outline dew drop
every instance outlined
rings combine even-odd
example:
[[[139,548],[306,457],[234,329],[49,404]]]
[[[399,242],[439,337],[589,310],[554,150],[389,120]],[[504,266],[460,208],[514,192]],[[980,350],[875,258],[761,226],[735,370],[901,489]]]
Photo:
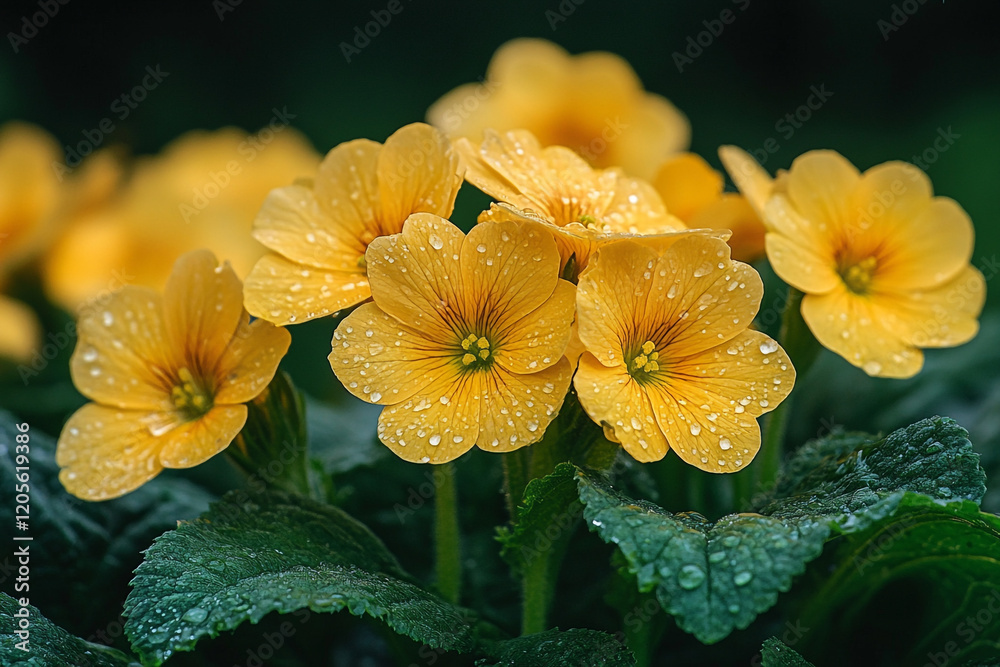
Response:
[[[762,354],[770,354],[777,351],[779,346],[776,341],[769,339],[761,343],[759,347]]]
[[[429,441],[430,445],[435,446],[439,445],[441,440],[441,436],[437,434],[430,436]]]
[[[747,584],[752,580],[753,576],[752,572],[746,571],[742,571],[734,575],[733,581],[736,586],[743,586]]]
[[[682,567],[678,575],[678,582],[681,587],[687,590],[693,590],[702,584],[706,577],[705,572],[698,566],[689,564]]]

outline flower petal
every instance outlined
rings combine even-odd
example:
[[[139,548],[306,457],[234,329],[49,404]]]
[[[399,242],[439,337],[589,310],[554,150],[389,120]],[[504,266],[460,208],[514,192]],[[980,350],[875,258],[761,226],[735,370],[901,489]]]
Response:
[[[728,243],[732,249],[732,256],[735,261],[752,262],[765,254],[765,238],[766,228],[754,210],[743,196],[727,192],[702,209],[687,222],[691,228],[727,229],[733,231]]]
[[[247,277],[244,292],[245,307],[250,314],[278,325],[284,325],[301,322],[328,315],[362,302],[371,295],[368,279],[363,269],[359,268],[354,272],[320,269],[307,267],[275,254],[269,254],[260,259]]]
[[[978,319],[984,305],[986,288],[984,276],[974,267],[968,266],[958,276],[944,285],[930,290],[880,294],[874,304],[888,329],[900,335],[907,342],[918,347],[949,347],[959,345],[969,341],[977,334],[979,328]]]
[[[672,215],[667,215],[667,210],[656,190],[647,182],[622,176],[617,178],[613,186],[614,196],[604,211],[600,212],[600,221],[611,226],[613,230],[637,234],[653,234],[681,230],[685,228],[683,221]]]
[[[719,411],[730,401],[717,401],[709,392],[689,399],[682,393],[676,393],[671,389],[650,390],[650,396],[657,423],[664,434],[671,447],[683,461],[707,472],[734,472],[746,466],[753,459],[762,444],[758,422],[750,416],[732,415],[730,419],[724,419]],[[719,414],[715,424],[707,419],[709,414]],[[697,414],[692,408],[691,400],[699,401]],[[699,406],[708,405],[707,409]]]
[[[843,228],[855,219],[855,212],[852,208],[853,195],[860,182],[860,174],[852,164],[836,152],[828,150],[813,150],[800,156],[794,160],[787,176],[787,195],[797,212],[814,227],[821,229],[824,225]],[[765,221],[770,225],[770,221],[765,215]]]
[[[178,257],[166,286],[163,301],[165,329],[173,349],[180,353],[177,364],[194,364],[202,375],[212,370],[230,342],[243,313],[243,292],[241,283],[228,263],[220,264],[209,250],[197,250]]]
[[[690,236],[679,239],[661,254],[630,241],[603,247],[580,280],[577,300],[581,340],[606,366],[621,362],[620,356],[629,347],[652,341],[662,353],[669,348],[670,357],[685,356],[709,349],[732,338],[745,329],[758,311],[763,292],[761,278],[750,266],[729,260],[729,247],[722,240],[707,236]]]
[[[368,402],[386,404],[395,404],[410,398],[419,391],[457,377],[462,370],[459,359],[460,343],[454,335],[447,341],[432,339],[385,313],[375,303],[367,303],[358,307],[340,323],[333,335],[333,345],[329,360],[335,375],[352,394]],[[446,349],[449,344],[454,346],[454,351]]]
[[[256,240],[287,258],[310,267],[344,270],[357,269],[359,259],[363,256],[366,245],[349,229],[341,225],[341,219],[321,208],[312,190],[299,184],[271,190],[254,221],[253,235]]]
[[[726,145],[719,147],[718,154],[728,174],[741,193],[760,218],[764,219],[764,208],[774,189],[774,181],[766,171],[745,151],[735,146]]]
[[[400,403],[388,406],[381,413],[377,429],[380,440],[402,459],[417,463],[446,463],[462,455],[475,445],[479,437],[482,402],[484,395],[484,374],[480,372],[466,372],[451,380],[445,380],[426,387],[422,392]]]
[[[644,93],[634,104],[630,111],[623,113],[621,118],[615,113],[612,122],[604,121],[601,130],[622,128],[620,135],[607,143],[606,160],[600,154],[595,162],[599,167],[605,164],[621,166],[628,174],[644,179],[652,179],[663,159],[668,156],[687,149],[690,144],[691,128],[687,118],[677,107],[664,97],[651,93]],[[600,145],[595,135],[594,141]]]
[[[159,456],[160,463],[166,468],[189,468],[200,464],[226,449],[239,433],[246,421],[248,411],[246,405],[217,405],[198,419],[184,423],[170,430],[160,437],[161,449]]]
[[[477,333],[483,334],[487,332],[499,335],[546,302],[552,295],[558,281],[560,258],[555,242],[543,226],[527,220],[522,222],[510,220],[501,222],[488,221],[475,226],[465,238],[460,255],[465,315],[468,323],[480,327]]]
[[[365,139],[358,139],[340,144],[330,151],[320,164],[314,183],[315,197],[330,219],[335,221],[338,227],[357,239],[367,240],[379,233],[378,224],[382,207],[377,179],[377,163],[383,147],[379,143]]]
[[[464,236],[460,230],[447,220],[428,213],[415,213],[408,218],[401,233],[375,239],[370,245],[366,255],[369,279],[374,300],[382,310],[431,338],[439,337],[445,339],[455,332],[453,328],[463,303],[460,298],[462,277],[459,262]]]
[[[215,368],[216,388],[214,399],[216,405],[244,403],[254,399],[265,389],[275,375],[279,363],[286,353],[291,343],[291,336],[286,329],[275,326],[266,320],[258,319],[250,323],[248,314],[244,313],[233,339]]]
[[[0,329],[0,357],[4,357],[20,362],[29,362],[41,339],[41,328],[34,311],[21,302],[0,294],[0,321],[3,325]]]
[[[884,312],[878,305],[875,297],[860,296],[849,292],[846,288],[840,288],[823,295],[807,294],[802,298],[801,311],[804,320],[821,344],[872,376],[900,378],[910,377],[918,373],[923,364],[923,353],[903,339],[902,335],[888,328],[888,322],[883,318]]]
[[[836,271],[836,261],[833,244],[829,236],[800,215],[784,195],[779,194],[770,198],[765,208],[764,218],[769,228],[765,238],[765,245],[768,259],[775,271],[785,282],[802,291],[814,294],[823,294],[842,286],[842,281]]]
[[[604,426],[606,432],[620,442],[632,457],[641,462],[657,461],[663,458],[670,447],[656,422],[650,401],[642,387],[629,375],[623,366],[608,367],[603,365],[591,353],[584,353],[580,358],[579,366],[574,379],[574,384],[581,404],[586,412],[595,422]]]
[[[129,409],[170,410],[173,406],[170,395],[174,359],[167,347],[161,296],[148,288],[126,286],[109,298],[105,308],[90,308],[82,312],[77,325],[78,342],[70,361],[71,374],[76,388],[87,397],[108,405]]]
[[[886,243],[889,251],[876,272],[876,286],[883,284],[892,289],[927,289],[936,287],[954,278],[967,267],[973,251],[974,233],[972,222],[961,206],[949,198],[934,197],[919,215],[910,218],[898,225],[899,230]]]
[[[138,411],[122,410],[90,403],[73,414],[64,426],[57,445],[56,462],[62,469],[59,475],[60,480],[68,492],[85,500],[97,501],[118,497],[137,488],[157,475],[162,469],[159,459],[161,441],[136,422],[144,414]]]
[[[653,183],[669,212],[685,221],[691,220],[697,212],[717,200],[723,189],[723,177],[709,166],[703,158],[693,153],[683,153],[668,160],[660,168]]]
[[[382,234],[397,233],[410,213],[427,212],[447,218],[451,214],[462,178],[459,174],[459,160],[445,136],[438,130],[423,123],[413,123],[398,130],[388,138],[378,159],[377,172],[382,211]]]
[[[501,368],[494,368],[484,379],[484,397],[480,419],[480,432],[477,444],[483,450],[501,452],[511,451],[538,441],[557,414],[567,393],[573,373],[571,365],[563,356],[556,364],[539,372],[525,374],[511,373]]]
[[[576,304],[576,289],[574,285],[559,279],[556,288],[549,299],[535,310],[516,321],[507,320],[498,336],[500,342],[495,354],[495,362],[508,371],[515,373],[533,373],[557,363],[565,352],[570,339]]]

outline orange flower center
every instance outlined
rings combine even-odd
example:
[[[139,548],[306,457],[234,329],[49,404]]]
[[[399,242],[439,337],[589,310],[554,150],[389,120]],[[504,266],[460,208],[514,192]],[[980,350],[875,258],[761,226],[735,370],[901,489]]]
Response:
[[[653,341],[646,340],[638,349],[624,355],[628,362],[628,372],[635,379],[641,383],[651,380],[660,369],[659,354]]]
[[[877,266],[877,259],[871,256],[859,261],[843,263],[838,263],[838,272],[847,288],[852,292],[859,295],[864,295],[869,292],[875,273]]]
[[[461,360],[464,367],[469,370],[485,369],[492,365],[493,358],[492,358],[490,341],[484,336],[478,335],[474,333],[470,333],[466,338],[462,340],[461,345],[463,352]]]
[[[189,369],[185,367],[179,370],[177,382],[171,390],[171,395],[175,408],[189,420],[197,419],[208,412],[213,406],[213,396],[203,381],[196,379]]]

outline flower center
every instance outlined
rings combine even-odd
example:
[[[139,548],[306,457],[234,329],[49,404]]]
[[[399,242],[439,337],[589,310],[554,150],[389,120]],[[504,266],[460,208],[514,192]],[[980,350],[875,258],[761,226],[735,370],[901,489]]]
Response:
[[[877,265],[877,259],[874,257],[868,257],[860,261],[847,265],[842,265],[839,270],[839,274],[847,287],[851,292],[861,295],[867,294],[871,286]]]
[[[639,349],[630,354],[625,355],[628,360],[628,372],[635,379],[641,382],[651,379],[652,374],[660,370],[659,355],[655,345],[652,341],[646,340]]]
[[[190,420],[200,417],[208,412],[213,406],[213,397],[205,384],[194,377],[190,370],[185,367],[178,370],[178,383],[171,389],[171,397],[177,410]]]
[[[474,333],[470,333],[461,343],[464,353],[461,360],[464,367],[470,370],[476,369],[487,368],[492,364],[491,345],[489,340],[484,336],[480,336]]]

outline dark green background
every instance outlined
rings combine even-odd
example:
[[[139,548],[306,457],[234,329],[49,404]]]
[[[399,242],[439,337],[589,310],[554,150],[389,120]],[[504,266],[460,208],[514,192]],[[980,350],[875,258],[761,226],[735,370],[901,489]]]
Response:
[[[937,192],[957,198],[978,226],[976,262],[1000,252],[1000,200],[994,193],[1000,170],[1000,48],[995,36],[1000,13],[997,3],[956,0],[781,2],[734,0],[632,3],[601,0],[451,3],[402,0],[403,10],[348,64],[339,47],[388,3],[382,0],[348,3],[262,3],[245,0],[220,16],[217,8],[228,0],[171,3],[89,2],[71,0],[15,55],[6,33],[20,29],[22,16],[38,11],[37,2],[4,2],[0,16],[5,38],[0,47],[0,120],[19,118],[42,124],[65,143],[76,142],[108,114],[111,101],[140,82],[145,66],[158,64],[171,75],[108,138],[151,153],[187,129],[238,125],[252,132],[269,121],[274,106],[297,115],[293,122],[323,152],[342,141],[362,136],[381,140],[403,124],[423,118],[426,107],[449,89],[482,76],[492,51],[512,37],[535,36],[553,40],[571,51],[606,50],[623,55],[635,68],[648,89],[667,96],[692,119],[693,149],[718,164],[714,150],[723,142],[754,149],[773,136],[781,147],[767,162],[768,169],[787,167],[798,154],[813,148],[835,148],[863,169],[889,159],[908,159],[933,146],[939,128],[950,128],[961,137],[929,170]],[[811,86],[825,85],[834,95],[788,141],[775,128],[776,122],[805,102]],[[681,73],[672,58],[728,8],[737,18]],[[900,28],[882,35],[895,7],[915,11]],[[549,20],[561,8],[573,11],[552,28]]]

